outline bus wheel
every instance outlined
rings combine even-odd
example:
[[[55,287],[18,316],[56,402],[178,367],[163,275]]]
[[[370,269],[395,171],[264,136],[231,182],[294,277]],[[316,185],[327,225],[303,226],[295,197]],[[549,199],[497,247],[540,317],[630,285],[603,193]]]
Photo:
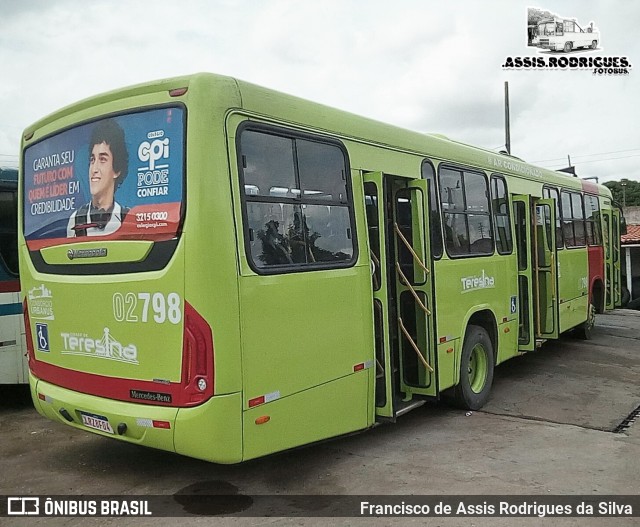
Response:
[[[591,49],[596,49],[597,47],[597,40],[593,40],[591,45]]]
[[[570,42],[566,42],[564,45],[564,52],[568,53],[569,52],[572,50],[572,43]]]
[[[485,404],[488,399],[492,384],[495,365],[493,345],[488,333],[482,326],[469,325],[463,346],[460,365],[460,382],[454,389],[453,395],[456,406],[472,410],[478,410]]]
[[[580,338],[584,340],[591,340],[592,336],[593,329],[595,325],[596,309],[593,304],[589,304],[587,320],[582,324],[576,328],[576,335]]]

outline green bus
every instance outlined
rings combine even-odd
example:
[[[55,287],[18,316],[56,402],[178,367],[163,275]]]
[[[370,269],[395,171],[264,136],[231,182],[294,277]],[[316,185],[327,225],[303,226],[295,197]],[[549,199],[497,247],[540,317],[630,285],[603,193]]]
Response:
[[[27,128],[23,136],[19,191],[19,247],[32,395],[36,408],[44,417],[105,436],[220,463],[235,463],[392,421],[429,400],[446,399],[463,408],[478,409],[488,400],[495,365],[537,348],[571,329],[589,338],[596,313],[620,304],[619,212],[605,187],[527,164],[516,158],[462,144],[441,136],[411,132],[223,76],[199,74],[140,85],[100,95],[60,110]]]

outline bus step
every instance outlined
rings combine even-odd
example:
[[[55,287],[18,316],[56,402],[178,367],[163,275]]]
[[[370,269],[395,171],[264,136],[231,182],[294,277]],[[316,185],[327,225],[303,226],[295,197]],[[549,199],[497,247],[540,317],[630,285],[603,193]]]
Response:
[[[397,406],[395,413],[396,417],[403,415],[425,404],[426,400],[413,400],[409,401],[400,401]]]
[[[548,339],[536,339],[535,343],[536,347],[536,349],[540,348],[546,341]]]

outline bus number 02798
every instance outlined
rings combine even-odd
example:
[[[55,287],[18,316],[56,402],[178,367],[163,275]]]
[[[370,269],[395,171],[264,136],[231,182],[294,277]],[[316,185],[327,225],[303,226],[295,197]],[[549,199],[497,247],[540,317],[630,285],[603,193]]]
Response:
[[[115,293],[113,296],[113,311],[114,317],[117,322],[136,322],[140,321],[144,323],[149,322],[150,308],[153,313],[153,320],[157,323],[161,324],[168,320],[172,324],[178,324],[182,321],[181,301],[180,296],[176,293],[170,293],[166,296],[162,293],[157,292],[155,293],[142,292],[138,293],[129,292],[127,293]],[[140,304],[141,309],[137,308]]]

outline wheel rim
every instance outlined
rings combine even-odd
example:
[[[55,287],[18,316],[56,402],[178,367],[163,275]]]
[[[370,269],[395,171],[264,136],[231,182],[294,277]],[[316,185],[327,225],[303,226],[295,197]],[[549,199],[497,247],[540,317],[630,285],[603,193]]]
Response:
[[[469,386],[474,393],[480,393],[483,389],[485,385],[488,371],[488,363],[487,352],[485,348],[482,344],[476,344],[471,353],[468,370]]]

